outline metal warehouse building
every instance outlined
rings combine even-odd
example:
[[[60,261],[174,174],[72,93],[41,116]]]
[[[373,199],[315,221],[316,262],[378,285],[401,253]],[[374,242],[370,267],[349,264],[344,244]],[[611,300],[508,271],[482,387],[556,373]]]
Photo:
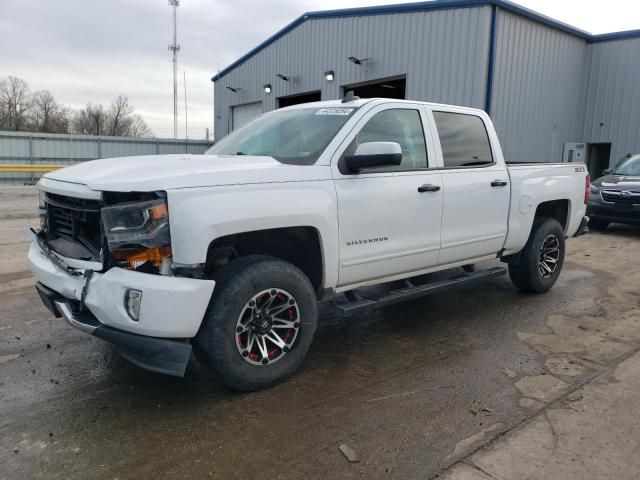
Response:
[[[347,89],[362,97],[392,97],[469,106],[486,110],[494,120],[507,160],[521,162],[587,160],[591,174],[595,176],[626,154],[640,152],[640,30],[599,35],[593,35],[503,0],[437,0],[421,3],[315,12],[304,14],[212,78],[215,86],[215,138],[219,139],[260,113],[296,103],[340,98]]]

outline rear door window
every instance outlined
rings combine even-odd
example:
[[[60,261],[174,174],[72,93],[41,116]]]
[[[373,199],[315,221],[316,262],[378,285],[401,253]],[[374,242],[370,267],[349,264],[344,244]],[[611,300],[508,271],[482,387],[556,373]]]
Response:
[[[442,112],[434,111],[433,113],[441,145],[444,165],[445,168],[478,167],[494,164],[488,135],[483,121],[479,116],[449,112]]]

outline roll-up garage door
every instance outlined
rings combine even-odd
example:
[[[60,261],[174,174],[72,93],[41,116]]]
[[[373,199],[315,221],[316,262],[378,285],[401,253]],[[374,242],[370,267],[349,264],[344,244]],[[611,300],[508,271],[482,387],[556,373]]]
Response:
[[[262,102],[255,102],[242,105],[232,106],[232,130],[236,130],[247,123],[252,119],[258,115],[263,114],[262,107]]]

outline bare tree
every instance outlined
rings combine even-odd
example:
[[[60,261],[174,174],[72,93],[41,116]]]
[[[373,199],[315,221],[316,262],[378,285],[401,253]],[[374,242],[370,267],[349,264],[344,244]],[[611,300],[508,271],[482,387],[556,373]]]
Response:
[[[107,113],[107,126],[108,134],[114,136],[150,136],[152,133],[140,115],[133,114],[134,108],[130,105],[127,96],[119,95],[111,104]]]
[[[0,81],[0,125],[2,129],[17,131],[23,130],[27,123],[30,109],[31,108],[29,88],[27,82],[17,77],[9,76]]]
[[[34,93],[32,97],[32,104],[30,124],[30,130],[48,133],[68,133],[69,129],[70,117],[68,109],[65,108],[58,104],[52,94],[46,90],[42,90]]]
[[[153,134],[140,115],[134,114],[134,108],[130,105],[126,96],[118,95],[106,110],[101,104],[88,103],[82,110],[74,112],[58,103],[49,90],[40,90],[32,94],[26,81],[16,77],[8,76],[0,80],[0,130],[29,131],[52,133],[71,133],[95,135],[126,136],[152,136]]]
[[[137,114],[133,114],[130,118],[132,119],[128,135],[128,136],[137,137],[149,137],[154,135],[144,120],[141,116]]]
[[[73,111],[67,107],[61,106],[54,120],[54,133],[72,133],[72,129]]]
[[[104,135],[108,132],[106,131],[107,119],[107,114],[101,104],[96,104],[88,103],[85,107],[77,112],[73,121],[73,133],[95,135]]]
[[[108,125],[109,135],[114,136],[127,136],[132,122],[131,116],[134,108],[129,105],[127,96],[119,95],[111,104],[108,113]]]

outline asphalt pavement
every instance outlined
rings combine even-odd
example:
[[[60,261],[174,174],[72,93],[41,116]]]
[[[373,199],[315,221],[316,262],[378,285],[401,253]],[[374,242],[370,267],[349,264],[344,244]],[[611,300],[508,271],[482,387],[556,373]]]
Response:
[[[185,378],[174,378],[143,371],[121,359],[113,347],[73,329],[47,312],[38,298],[25,259],[28,244],[21,230],[34,219],[37,196],[34,187],[0,187],[0,478],[15,479],[198,479],[361,478],[426,479],[438,476],[461,479],[574,478],[637,478],[640,435],[640,402],[636,397],[640,364],[640,228],[614,225],[606,231],[570,240],[565,268],[555,288],[543,296],[518,293],[506,276],[345,319],[337,316],[330,301],[322,305],[319,333],[300,371],[284,383],[262,392],[240,394],[227,390],[193,358]],[[350,462],[343,446],[359,461]],[[606,452],[606,463],[595,461]]]

